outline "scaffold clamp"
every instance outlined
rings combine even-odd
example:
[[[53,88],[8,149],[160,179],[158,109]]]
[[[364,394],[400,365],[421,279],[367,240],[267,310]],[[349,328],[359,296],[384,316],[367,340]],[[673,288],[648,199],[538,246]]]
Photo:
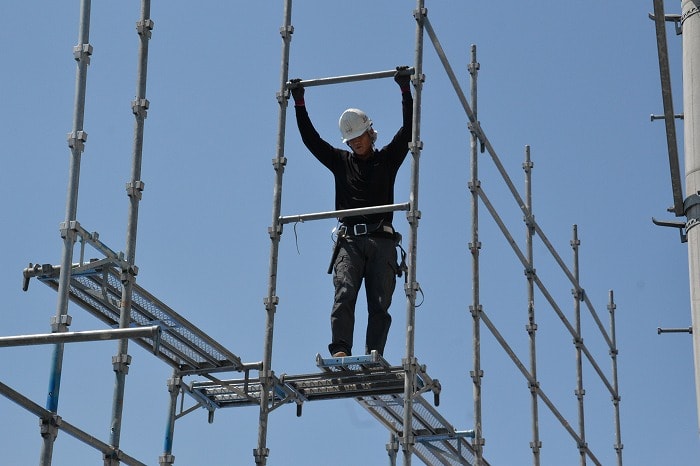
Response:
[[[128,374],[129,368],[130,363],[131,365],[131,356],[127,354],[119,354],[112,357],[112,361],[113,367],[114,372]]]
[[[121,269],[120,278],[121,284],[125,284],[129,282],[133,282],[135,277],[138,275],[139,270],[138,266],[126,263]]]
[[[421,212],[418,210],[410,209],[412,210],[407,211],[406,216],[408,223],[411,224],[418,221],[421,217]]]
[[[263,302],[266,310],[269,311],[274,311],[275,307],[279,304],[279,297],[274,295],[272,296],[264,297]]]
[[[131,181],[126,184],[126,189],[128,197],[134,197],[141,201],[143,191],[145,187],[145,182],[138,180],[134,181]]]
[[[269,455],[269,448],[263,448],[261,449],[254,449],[253,452],[254,457],[256,462],[256,464],[263,464],[264,459],[268,457]]]
[[[87,140],[87,132],[83,131],[74,131],[67,134],[67,139],[69,148],[77,150],[83,153],[85,144]]]
[[[59,316],[53,316],[51,319],[51,326],[53,333],[63,331],[72,324],[72,317],[67,314],[63,314]]]
[[[291,37],[291,36],[294,32],[294,27],[291,25],[286,26],[280,27],[279,31],[281,36],[286,39]]]
[[[79,62],[85,60],[86,64],[90,64],[90,56],[92,55],[93,49],[92,45],[88,43],[83,44],[79,44],[73,47],[73,55],[75,60]]]
[[[56,414],[53,414],[49,417],[40,419],[40,433],[43,438],[50,437],[54,439],[57,437],[58,433],[62,420],[60,416]]]
[[[478,138],[480,145],[480,152],[483,153],[485,152],[485,142],[483,132],[480,125],[480,121],[470,121],[467,126],[468,129],[477,140]]]
[[[282,170],[283,170],[287,162],[287,158],[283,156],[282,156],[272,159],[272,164],[275,170],[275,171]]]
[[[28,267],[23,270],[23,291],[28,291],[29,282],[31,278],[41,274],[47,275],[53,272],[53,264],[35,264],[29,263]]]
[[[80,222],[73,220],[75,221],[63,222],[59,223],[59,230],[62,238],[66,239],[70,233],[71,235],[70,239],[74,240],[77,232],[80,228]]]
[[[132,113],[138,117],[147,118],[147,111],[150,106],[150,101],[145,98],[137,99],[133,100],[131,105]]]
[[[146,38],[149,39],[151,38],[152,31],[154,27],[154,22],[150,19],[141,20],[136,23],[136,30],[139,35],[145,35]]]
[[[483,306],[479,304],[479,305],[476,306],[472,305],[469,306],[470,313],[471,313],[473,317],[477,317],[481,315],[483,311]]]
[[[414,10],[413,14],[414,18],[418,21],[423,21],[425,17],[426,17],[428,13],[428,9],[424,7],[419,9]]]

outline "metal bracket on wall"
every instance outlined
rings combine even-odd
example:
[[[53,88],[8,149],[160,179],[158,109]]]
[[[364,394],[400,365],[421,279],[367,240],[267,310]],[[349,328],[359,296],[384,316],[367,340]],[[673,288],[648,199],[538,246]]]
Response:
[[[652,221],[655,225],[660,226],[677,228],[679,229],[680,237],[681,242],[683,243],[687,242],[686,223],[681,221],[661,221],[656,219],[652,217]]]
[[[664,328],[658,327],[657,330],[657,334],[668,333],[686,333],[691,334],[693,333],[692,326],[691,327],[683,328]]]
[[[676,34],[677,35],[682,35],[682,22],[686,19],[681,17],[681,15],[677,14],[668,14],[664,15],[664,22],[673,22]],[[654,22],[656,18],[653,13],[649,13],[649,18]]]

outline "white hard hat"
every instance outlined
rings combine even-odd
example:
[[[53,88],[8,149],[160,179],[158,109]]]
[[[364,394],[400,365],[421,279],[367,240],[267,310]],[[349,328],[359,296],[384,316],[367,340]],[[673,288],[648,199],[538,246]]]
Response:
[[[362,110],[354,108],[349,108],[343,112],[339,120],[339,127],[342,137],[343,143],[346,143],[351,140],[362,135],[365,132],[371,129],[372,125],[372,121]]]

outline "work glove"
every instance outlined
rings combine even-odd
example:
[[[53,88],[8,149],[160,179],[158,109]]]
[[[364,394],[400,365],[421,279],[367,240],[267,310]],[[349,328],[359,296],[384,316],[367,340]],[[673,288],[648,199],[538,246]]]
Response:
[[[402,92],[407,92],[410,88],[410,74],[406,71],[410,68],[407,66],[398,66],[394,75],[394,79],[401,89]]]
[[[294,79],[290,80],[291,85],[291,93],[296,105],[304,105],[304,100],[305,88],[298,84],[302,81],[299,77]]]

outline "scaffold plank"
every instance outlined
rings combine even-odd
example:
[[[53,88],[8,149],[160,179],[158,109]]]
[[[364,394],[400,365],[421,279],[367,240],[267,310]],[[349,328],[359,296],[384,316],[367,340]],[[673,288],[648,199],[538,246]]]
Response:
[[[150,351],[183,374],[199,374],[224,371],[242,371],[246,367],[237,356],[136,283],[132,288],[130,326],[135,327],[159,325],[162,331],[158,342],[148,337],[134,339],[138,344]],[[122,284],[120,278],[120,269],[114,265],[100,261],[93,267],[88,264],[75,266],[71,273],[70,290],[70,299],[94,316],[114,328],[119,326],[120,305],[122,294]],[[60,266],[44,265],[25,270],[25,276],[31,275],[57,291],[60,272]]]
[[[364,356],[322,359],[317,355],[317,366],[321,369],[321,373],[274,377],[274,385],[270,390],[268,399],[275,405],[329,399],[353,398],[394,434],[399,437],[403,435],[404,383],[406,372],[401,366],[392,366],[380,356],[374,353]],[[426,465],[473,465],[475,457],[474,450],[468,438],[474,435],[472,431],[458,431],[421,395],[427,391],[440,391],[439,381],[430,378],[422,366],[416,375],[418,392],[413,396],[412,430],[415,437],[415,453]],[[186,390],[197,400],[206,399],[219,408],[256,405],[260,402],[262,386],[260,379],[248,378],[236,380],[192,382]]]
[[[292,375],[285,374],[274,378],[275,382],[269,397],[277,404],[339,398],[351,398],[359,396],[399,393],[403,390],[404,371],[401,367],[388,365],[385,360],[372,360],[370,355],[354,358],[348,358],[347,364],[339,364],[335,370],[312,374]],[[236,407],[259,403],[262,386],[259,378],[246,378],[237,380],[215,381],[197,381],[190,384],[190,390],[209,399],[219,407]]]

